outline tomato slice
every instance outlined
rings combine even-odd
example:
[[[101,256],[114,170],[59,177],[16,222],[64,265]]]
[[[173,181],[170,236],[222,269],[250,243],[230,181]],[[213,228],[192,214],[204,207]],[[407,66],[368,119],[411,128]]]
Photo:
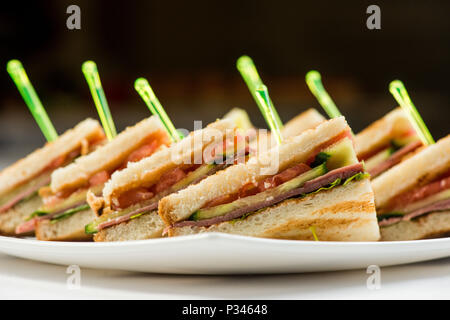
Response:
[[[136,203],[152,198],[154,195],[153,193],[144,188],[137,188],[125,192],[120,195],[117,200],[119,206],[114,208],[114,209],[125,208]]]
[[[153,187],[155,194],[157,194],[165,190],[177,182],[183,179],[187,175],[181,168],[177,167],[177,168],[163,174],[160,179]]]
[[[89,178],[89,186],[93,187],[104,183],[109,180],[110,176],[110,174],[105,170],[98,172]]]

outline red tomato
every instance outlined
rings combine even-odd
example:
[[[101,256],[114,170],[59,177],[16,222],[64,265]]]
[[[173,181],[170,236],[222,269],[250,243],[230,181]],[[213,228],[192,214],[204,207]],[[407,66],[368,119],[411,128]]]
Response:
[[[310,167],[302,163],[285,170],[280,173],[273,176],[269,177],[258,183],[258,187],[260,192],[277,186],[292,179],[309,170],[310,170]]]
[[[208,202],[204,207],[205,208],[215,207],[216,206],[232,202],[238,199],[238,194],[230,194],[226,195],[220,196]]]
[[[174,184],[182,179],[186,176],[186,173],[180,168],[176,168],[162,175],[159,181],[155,184],[154,189],[154,190],[156,194],[165,190]]]
[[[154,195],[153,193],[144,188],[139,188],[131,190],[130,190],[120,195],[117,200],[118,200],[119,208],[126,208],[136,203],[152,198]]]
[[[158,142],[154,139],[151,143],[147,144],[144,145],[139,148],[131,153],[128,157],[126,163],[131,162],[136,162],[153,154],[156,149],[158,146]]]
[[[94,186],[102,184],[109,180],[110,176],[108,172],[106,170],[98,172],[89,178],[89,186]]]

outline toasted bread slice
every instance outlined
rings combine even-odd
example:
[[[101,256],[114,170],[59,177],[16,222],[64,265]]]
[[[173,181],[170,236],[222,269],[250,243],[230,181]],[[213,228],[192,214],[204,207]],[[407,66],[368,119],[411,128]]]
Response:
[[[49,142],[43,147],[36,150],[24,158],[18,161],[0,172],[0,194],[7,192],[33,178],[47,168],[50,163],[61,156],[66,155],[79,148],[86,142],[97,141],[104,139],[104,133],[98,121],[91,119],[86,119],[73,128],[68,130],[53,142]]]
[[[52,241],[87,241],[92,240],[92,235],[85,234],[85,225],[89,223],[97,217],[92,210],[88,209],[76,213],[71,216],[53,223],[49,220],[41,220],[37,223],[35,232],[37,240]]]
[[[315,108],[311,108],[298,115],[293,118],[286,123],[281,131],[284,138],[296,136],[309,129],[313,129],[314,128],[326,120]]]
[[[244,130],[246,130],[254,128],[253,124],[251,122],[247,112],[243,109],[239,108],[232,108],[228,113],[223,116],[223,119],[229,119],[233,121],[239,129]]]
[[[284,139],[299,135],[306,130],[314,128],[326,120],[316,109],[310,108],[290,120],[285,124],[281,130],[281,133]],[[274,136],[268,131],[265,132],[261,130],[258,133],[257,139],[254,140],[250,143],[251,147],[258,150],[258,154],[264,152],[277,145],[277,142]]]
[[[152,211],[129,221],[107,228],[103,229],[94,235],[94,241],[98,242],[119,241],[141,240],[161,237],[165,226],[163,222],[158,215],[156,211]]]
[[[386,206],[392,198],[419,185],[423,185],[449,170],[450,170],[450,135],[441,139],[435,144],[427,147],[420,152],[409,158],[387,171],[372,182],[373,189],[375,194],[375,203],[378,210]]]
[[[88,155],[78,158],[71,164],[63,168],[55,170],[52,175],[51,186],[52,191],[56,193],[65,189],[78,187],[86,184],[89,178],[96,173],[103,170],[111,170],[123,163],[130,154],[133,151],[147,141],[149,137],[153,137],[161,144],[169,144],[169,139],[159,119],[155,115],[141,121],[135,125],[126,129],[118,135],[110,142],[104,145]]]
[[[36,195],[25,201],[20,202],[16,205],[10,209],[4,212],[0,213],[0,235],[15,236],[15,230],[20,224],[24,223],[26,218],[39,208],[42,204],[41,198],[37,195]]]
[[[344,186],[339,186],[327,191],[324,191],[301,198],[289,199],[278,204],[261,210],[243,219],[238,219],[206,227],[181,227],[169,229],[169,236],[177,236],[208,232],[218,232],[266,238],[306,240],[314,240],[313,234],[310,228],[312,227],[320,241],[376,241],[380,237],[378,225],[376,220],[375,207],[373,199],[373,194],[368,178],[363,180],[351,182]]]
[[[126,169],[114,173],[103,189],[103,197],[106,208],[110,207],[112,199],[117,195],[137,187],[148,186],[152,185],[166,172],[184,163],[195,163],[200,155],[201,161],[202,153],[206,146],[223,140],[226,135],[233,133],[236,127],[234,122],[228,119],[222,119],[210,124],[204,129],[191,132],[190,135],[179,142],[174,144],[169,148],[164,148],[151,156],[135,163],[130,163]]]
[[[203,180],[197,184],[161,199],[158,211],[161,217],[167,225],[172,225],[173,223],[187,219],[193,212],[201,208],[208,202],[220,196],[236,192],[243,186],[248,183],[257,181],[268,175],[275,174],[294,164],[299,163],[306,162],[316,148],[331,139],[340,135],[349,129],[347,123],[343,117],[339,117],[322,123],[314,129],[307,130],[301,135],[287,139],[279,146],[273,148],[269,151],[252,158],[245,164],[237,164],[215,174]],[[356,156],[354,156],[353,163],[358,162]]]
[[[380,228],[382,242],[383,241],[419,240],[423,239],[445,237],[450,237],[450,211],[445,211],[441,212],[435,212],[424,215],[409,221],[404,221],[388,226]]]
[[[376,150],[390,142],[393,138],[400,137],[414,129],[413,128],[404,112],[400,107],[393,110],[380,119],[373,123],[356,135],[355,139],[356,143],[355,150],[359,159],[370,153],[372,150]]]

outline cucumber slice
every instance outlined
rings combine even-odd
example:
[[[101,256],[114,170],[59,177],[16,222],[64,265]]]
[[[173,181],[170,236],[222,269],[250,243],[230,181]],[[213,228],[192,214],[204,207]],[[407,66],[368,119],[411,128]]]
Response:
[[[394,149],[394,151],[398,150],[407,145],[413,142],[418,141],[419,141],[419,138],[415,135],[409,135],[409,136],[398,138],[392,139],[390,143],[391,145]]]
[[[56,216],[51,219],[51,223],[55,223],[59,221],[67,218],[71,216],[76,213],[87,210],[90,208],[88,204],[84,204],[74,208],[70,209]]]
[[[185,178],[174,184],[171,188],[173,192],[175,192],[184,188],[193,182],[197,180],[202,177],[206,176],[216,165],[217,164],[204,164],[200,166],[200,167],[193,171],[188,174]]]
[[[371,157],[365,161],[365,168],[369,171],[371,170],[389,158],[395,150],[392,146],[388,148],[383,150]]]
[[[357,163],[358,161],[354,150],[352,140],[345,138],[336,144],[322,151],[330,156],[329,157],[326,162],[327,167],[328,171],[330,171],[342,167]]]
[[[17,187],[12,190],[1,196],[0,197],[0,205],[4,204],[16,197],[22,193],[25,192],[30,189],[35,188],[49,181],[50,180],[51,172],[48,171],[31,180]],[[33,194],[28,197],[22,199],[22,201],[30,198],[30,197],[34,195],[35,194]]]
[[[255,195],[242,198],[230,203],[216,206],[211,208],[201,209],[195,212],[190,218],[190,219],[195,221],[202,220],[224,215],[229,212],[241,207],[245,207],[255,203],[259,203],[271,197],[275,197],[293,189],[303,186],[308,181],[316,178],[326,173],[328,168],[324,162],[323,164],[308,171],[276,187],[259,193]]]
[[[41,211],[51,213],[63,210],[66,208],[70,208],[77,204],[81,203],[86,201],[86,200],[88,189],[84,189],[86,190],[81,190],[73,193],[67,198],[63,201],[59,202],[52,206],[43,206],[38,210]],[[102,192],[104,184],[100,184],[90,189],[93,193],[98,195]]]

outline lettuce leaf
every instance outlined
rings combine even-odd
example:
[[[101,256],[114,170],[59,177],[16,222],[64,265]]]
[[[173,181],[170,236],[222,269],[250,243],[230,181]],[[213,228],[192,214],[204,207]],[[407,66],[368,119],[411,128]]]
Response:
[[[36,211],[31,214],[26,218],[25,217],[25,221],[28,221],[36,217],[44,216],[48,214],[49,214],[49,212],[38,210]]]

